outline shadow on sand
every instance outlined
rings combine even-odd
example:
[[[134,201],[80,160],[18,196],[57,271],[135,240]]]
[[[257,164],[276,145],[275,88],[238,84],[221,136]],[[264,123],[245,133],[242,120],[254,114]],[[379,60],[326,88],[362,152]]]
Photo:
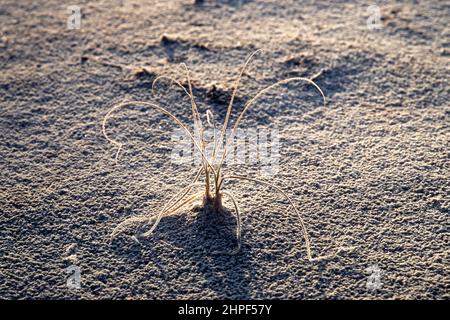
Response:
[[[115,240],[115,254],[121,256],[133,269],[142,268],[149,264],[157,267],[161,275],[171,274],[174,278],[170,279],[156,279],[156,281],[164,280],[180,282],[187,281],[181,277],[202,280],[205,292],[212,290],[218,298],[231,299],[250,299],[249,283],[254,272],[249,257],[249,251],[245,244],[238,254],[234,255],[227,254],[237,247],[236,236],[236,218],[233,212],[226,210],[222,213],[207,212],[198,207],[179,215],[169,216],[162,219],[152,238],[143,241],[139,244],[130,244],[131,240],[120,237]],[[170,296],[174,298],[179,297],[180,292],[175,292]],[[189,288],[182,288],[181,294],[186,293]],[[179,271],[181,262],[183,271]]]

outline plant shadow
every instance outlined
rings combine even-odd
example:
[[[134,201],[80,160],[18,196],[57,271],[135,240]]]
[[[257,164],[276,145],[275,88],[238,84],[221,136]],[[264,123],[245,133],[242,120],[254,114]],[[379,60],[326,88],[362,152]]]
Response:
[[[157,267],[160,274],[176,274],[176,277],[184,276],[176,270],[180,265],[173,260],[182,260],[189,273],[188,277],[202,279],[202,289],[206,292],[214,292],[214,297],[222,299],[250,299],[250,288],[249,283],[254,272],[249,253],[250,248],[243,243],[240,252],[234,255],[229,254],[237,247],[236,234],[236,218],[233,212],[226,209],[221,213],[209,212],[200,207],[194,207],[191,211],[178,215],[164,217],[150,239],[142,240],[140,245],[136,244],[129,246],[131,240],[120,237],[116,240],[124,245],[115,245],[117,254],[121,256],[136,268],[142,268],[146,265],[151,264]],[[186,292],[186,288],[174,288],[170,298],[178,298]],[[128,246],[124,243],[128,241]]]

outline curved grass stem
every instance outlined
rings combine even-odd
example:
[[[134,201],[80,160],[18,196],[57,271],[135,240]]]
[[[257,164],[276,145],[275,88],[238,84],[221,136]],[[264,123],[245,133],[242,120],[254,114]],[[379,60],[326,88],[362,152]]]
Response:
[[[325,96],[323,92],[317,84],[313,81],[307,78],[301,77],[293,77],[276,82],[261,90],[251,99],[247,102],[244,108],[238,117],[233,127],[232,131],[230,135],[226,141],[223,151],[222,157],[219,163],[219,167],[221,167],[227,155],[227,152],[230,144],[233,142],[236,132],[241,121],[248,110],[256,101],[259,98],[264,94],[270,90],[276,87],[290,82],[299,81],[303,81],[313,85],[320,93],[323,99],[324,106],[326,102]]]
[[[229,176],[225,176],[224,179],[230,179],[245,180],[266,185],[271,187],[275,189],[279,192],[287,199],[294,211],[298,217],[301,225],[306,247],[307,255],[308,260],[312,260],[311,248],[309,236],[303,219],[292,200],[285,192],[284,190],[273,184],[262,180],[251,178],[250,178],[243,176],[231,175]]]
[[[115,158],[116,162],[118,159],[119,153],[123,145],[123,144],[115,140],[110,138],[106,132],[106,126],[107,120],[111,117],[112,113],[124,107],[132,105],[139,105],[148,107],[154,109],[167,116],[177,124],[185,131],[200,153],[205,164],[214,172],[216,172],[214,168],[208,160],[202,148],[198,143],[188,128],[174,115],[170,112],[163,108],[155,104],[147,102],[139,101],[129,101],[120,103],[112,107],[105,116],[102,123],[102,131],[105,138],[111,143],[117,146],[118,148]]]
[[[237,247],[230,253],[233,255],[237,254],[240,250],[241,246],[241,223],[240,210],[237,202],[235,198],[230,192],[224,191],[223,190],[223,194],[226,195],[232,200],[236,213],[237,224],[236,229],[236,233]]]

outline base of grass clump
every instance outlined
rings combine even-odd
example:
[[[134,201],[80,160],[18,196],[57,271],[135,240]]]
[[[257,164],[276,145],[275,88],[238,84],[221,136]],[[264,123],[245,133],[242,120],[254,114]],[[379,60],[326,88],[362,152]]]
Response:
[[[223,205],[222,200],[222,194],[220,193],[214,196],[204,196],[202,206],[200,209],[203,211],[211,213],[223,214],[226,210]]]

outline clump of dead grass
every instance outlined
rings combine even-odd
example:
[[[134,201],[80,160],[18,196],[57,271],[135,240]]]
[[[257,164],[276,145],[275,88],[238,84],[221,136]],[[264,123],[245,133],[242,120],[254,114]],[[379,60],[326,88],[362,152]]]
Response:
[[[228,106],[224,121],[217,135],[211,141],[204,138],[205,127],[200,116],[192,89],[192,85],[188,68],[183,64],[187,80],[187,89],[180,81],[168,76],[158,76],[153,83],[153,87],[159,81],[163,79],[169,80],[182,89],[189,98],[191,106],[192,117],[194,130],[192,131],[172,113],[156,104],[150,102],[136,101],[123,102],[112,107],[107,113],[103,120],[102,127],[103,134],[108,141],[117,147],[115,158],[117,162],[123,144],[109,136],[106,129],[106,125],[112,114],[127,106],[139,106],[146,107],[165,115],[177,125],[183,129],[201,156],[201,164],[197,170],[193,180],[172,197],[157,214],[151,214],[143,216],[129,218],[119,224],[112,232],[112,238],[133,226],[145,224],[150,226],[148,230],[133,237],[135,241],[150,236],[157,227],[163,217],[175,214],[201,199],[203,209],[218,213],[224,211],[223,198],[228,197],[232,202],[237,219],[236,234],[237,246],[229,253],[234,254],[239,252],[241,245],[241,217],[240,208],[235,196],[230,191],[224,190],[224,182],[228,180],[237,180],[249,182],[271,187],[277,195],[283,196],[288,202],[290,207],[299,220],[305,244],[307,258],[311,261],[319,258],[312,259],[311,243],[305,223],[293,200],[284,189],[262,179],[256,179],[243,175],[225,174],[223,170],[228,148],[232,142],[240,123],[248,111],[262,95],[281,85],[293,82],[304,82],[316,88],[322,97],[325,106],[325,95],[319,86],[312,79],[301,77],[293,77],[276,82],[261,90],[247,102],[235,121],[231,131],[231,135],[227,137],[225,144],[223,144],[235,98],[241,79],[250,61],[261,50],[257,50],[247,58],[235,82],[232,94]],[[207,124],[214,127],[211,111],[206,111]],[[212,143],[212,154],[208,156],[205,149]],[[200,186],[204,190],[195,192]]]

